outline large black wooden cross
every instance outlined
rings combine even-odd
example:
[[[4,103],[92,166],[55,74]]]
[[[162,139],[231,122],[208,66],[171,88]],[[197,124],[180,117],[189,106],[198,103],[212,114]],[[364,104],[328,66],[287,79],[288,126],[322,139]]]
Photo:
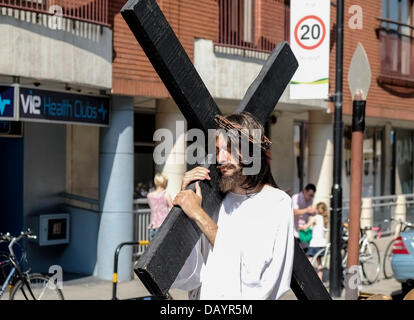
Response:
[[[216,128],[214,116],[221,113],[173,31],[157,4],[155,0],[129,0],[121,10],[122,15],[177,105],[187,120],[189,127],[202,129],[207,134],[207,130]],[[182,211],[179,207],[174,207],[170,212],[147,249],[135,265],[135,272],[152,295],[165,295],[171,286],[201,234],[200,230]],[[248,111],[264,123],[274,108],[298,66],[297,61],[288,44],[284,42],[278,44],[269,57],[258,76],[249,88],[245,96],[235,112]],[[329,295],[296,240],[291,287],[298,299],[330,299]],[[218,211],[222,200],[218,187],[219,183],[219,175],[214,164],[209,166],[211,181],[202,182],[203,206],[210,215]]]

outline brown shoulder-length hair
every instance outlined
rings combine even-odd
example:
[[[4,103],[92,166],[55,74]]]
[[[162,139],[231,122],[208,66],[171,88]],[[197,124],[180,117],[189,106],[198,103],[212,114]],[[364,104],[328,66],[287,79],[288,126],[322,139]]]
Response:
[[[241,186],[241,187],[247,191],[254,190],[258,185],[263,184],[267,184],[273,187],[278,188],[278,187],[272,175],[270,167],[270,149],[266,150],[261,147],[260,143],[252,143],[250,140],[249,145],[249,152],[256,148],[260,149],[260,170],[258,174],[254,175],[245,175],[245,179]],[[253,129],[259,129],[263,137],[264,133],[264,127],[253,115],[248,112],[244,111],[240,113],[235,113],[224,117],[227,118],[226,119],[237,126],[248,130],[250,135],[253,136]],[[243,162],[239,151],[239,158],[240,164],[242,168],[250,166],[243,163]],[[240,134],[236,145],[240,146]],[[229,139],[232,139],[231,135]]]

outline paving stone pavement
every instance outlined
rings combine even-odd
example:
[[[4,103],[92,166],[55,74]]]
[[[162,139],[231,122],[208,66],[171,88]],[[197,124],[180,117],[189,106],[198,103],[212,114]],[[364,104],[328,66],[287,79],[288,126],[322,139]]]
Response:
[[[110,300],[112,297],[112,282],[107,280],[101,280],[95,277],[84,277],[82,278],[69,280],[63,282],[63,291],[65,299],[70,300]],[[128,299],[150,295],[138,278],[135,275],[133,280],[120,282],[117,289],[117,298],[122,299]],[[363,285],[361,291],[369,293],[382,293],[390,296],[392,292],[397,291],[401,289],[401,284],[394,279],[384,279],[381,269],[379,281],[371,285]],[[173,288],[170,293],[174,300],[188,300],[187,292]],[[391,238],[389,237],[375,240],[379,248],[382,262],[384,251]],[[294,294],[290,289],[282,298],[282,300],[297,300]],[[344,289],[341,296],[333,298],[339,300],[344,299],[345,291]]]

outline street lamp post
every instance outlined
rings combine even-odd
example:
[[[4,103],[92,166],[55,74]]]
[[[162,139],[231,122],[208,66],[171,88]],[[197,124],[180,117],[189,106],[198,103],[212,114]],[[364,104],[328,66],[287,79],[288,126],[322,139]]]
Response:
[[[333,165],[333,180],[331,204],[330,225],[331,252],[330,269],[330,295],[338,298],[341,294],[341,278],[342,274],[341,265],[341,256],[340,252],[341,248],[342,205],[341,169],[342,153],[342,138],[343,132],[342,109],[342,98],[343,62],[343,48],[344,42],[343,38],[344,34],[343,28],[344,24],[344,0],[337,0],[337,23],[336,68],[336,79],[334,103],[335,101],[334,116],[333,139],[334,154]]]
[[[359,43],[354,53],[351,63],[348,75],[348,81],[353,100],[352,126],[351,159],[350,200],[349,223],[348,256],[345,278],[345,300],[357,300],[359,295],[358,288],[360,283],[359,260],[360,213],[361,209],[362,181],[363,151],[363,142],[365,126],[365,115],[366,99],[369,89],[371,81],[371,72],[368,59],[365,51],[361,43]]]

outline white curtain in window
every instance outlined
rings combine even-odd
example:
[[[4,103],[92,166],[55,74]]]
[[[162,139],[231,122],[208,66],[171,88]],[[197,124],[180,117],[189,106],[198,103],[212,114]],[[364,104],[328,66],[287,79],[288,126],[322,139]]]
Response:
[[[243,40],[246,42],[253,42],[253,0],[242,0],[244,1],[243,6],[244,10],[243,11]]]
[[[406,75],[410,74],[411,50],[411,45],[412,41],[410,35],[411,37],[411,28],[407,27],[401,27],[401,35],[402,33],[401,40],[401,73]],[[410,3],[412,1],[402,0],[401,5],[401,22],[407,24],[412,24],[412,7]]]

